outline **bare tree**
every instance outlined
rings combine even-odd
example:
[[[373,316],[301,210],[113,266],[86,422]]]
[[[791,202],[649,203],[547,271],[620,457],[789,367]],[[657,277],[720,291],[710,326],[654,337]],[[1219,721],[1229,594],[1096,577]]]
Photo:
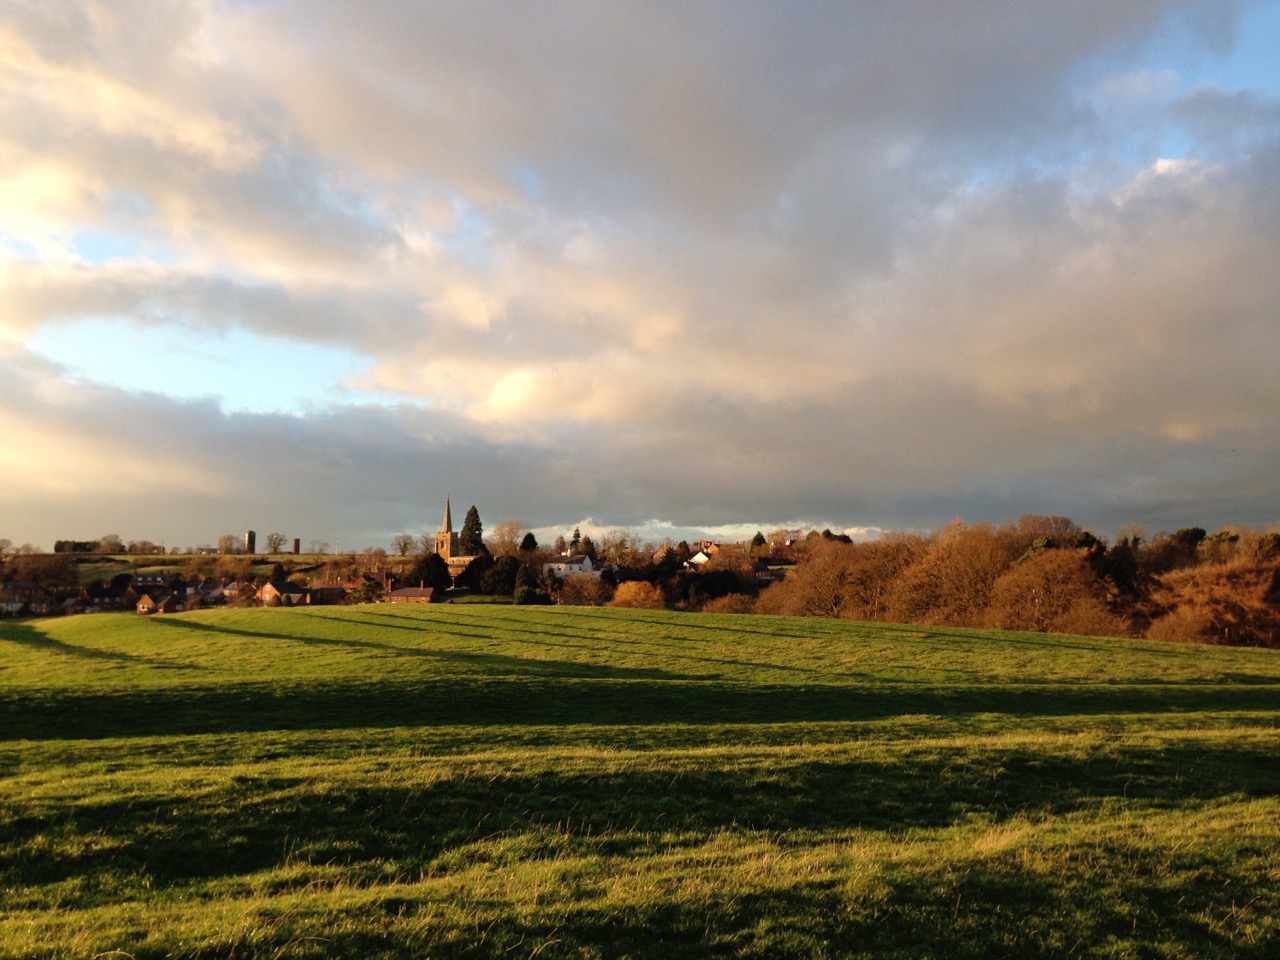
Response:
[[[270,532],[265,538],[265,549],[268,554],[277,554],[281,552],[286,539],[284,535],[278,532]]]
[[[412,551],[417,541],[413,535],[404,533],[395,536],[392,541],[393,548],[399,556],[406,556]]]
[[[654,552],[652,548],[647,548],[636,535],[622,529],[615,528],[608,531],[603,535],[599,548],[600,559],[625,567],[638,567],[646,564]]]
[[[513,556],[517,554],[521,543],[527,533],[531,532],[526,521],[519,519],[507,519],[496,524],[489,542],[490,551],[493,556]]]
[[[226,555],[237,552],[240,541],[234,534],[222,534],[218,540],[218,553]]]

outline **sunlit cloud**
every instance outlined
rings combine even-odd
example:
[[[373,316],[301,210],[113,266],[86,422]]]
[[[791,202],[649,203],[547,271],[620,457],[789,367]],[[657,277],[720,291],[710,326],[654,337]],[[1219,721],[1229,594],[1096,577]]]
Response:
[[[63,0],[11,6],[0,17],[0,358],[12,375],[0,407],[6,431],[39,418],[40,436],[5,448],[38,525],[0,535],[19,542],[76,534],[48,515],[109,489],[113,502],[152,473],[172,478],[153,516],[180,527],[207,510],[229,524],[247,482],[266,500],[297,503],[293,526],[331,526],[324,539],[371,539],[435,517],[442,490],[548,531],[576,517],[601,529],[749,531],[770,523],[866,532],[1045,511],[1096,524],[1268,523],[1279,514],[1276,435],[1280,217],[1280,98],[1266,52],[1280,42],[1266,3],[1090,0],[1081,6],[1006,1],[949,11],[927,2],[792,5],[454,7],[189,1],[163,5]],[[79,448],[113,469],[105,488],[88,468],[58,466]],[[371,463],[395,477],[377,495],[360,497]],[[57,471],[41,509],[35,478]]]

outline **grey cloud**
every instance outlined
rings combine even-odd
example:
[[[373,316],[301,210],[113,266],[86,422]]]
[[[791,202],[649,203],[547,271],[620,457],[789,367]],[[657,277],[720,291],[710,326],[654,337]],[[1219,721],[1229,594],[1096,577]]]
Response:
[[[587,515],[630,526],[658,517],[686,527],[786,516],[839,525],[932,526],[950,519],[1054,511],[1109,530],[1120,523],[1267,523],[1276,516],[1276,273],[1271,262],[1280,237],[1276,102],[1259,94],[1200,89],[1140,116],[1109,117],[1078,97],[1079,75],[1108,71],[1181,19],[1202,43],[1229,44],[1241,5],[1132,1],[920,3],[613,5],[221,5],[184,7],[137,36],[58,38],[56,17],[41,28],[41,50],[153,93],[224,126],[232,159],[133,129],[60,128],[19,92],[3,100],[4,136],[18,153],[59,162],[84,177],[83,217],[175,250],[177,267],[10,265],[6,301],[30,325],[102,313],[348,345],[427,406],[323,411],[301,418],[222,414],[216,407],[99,388],[91,407],[54,404],[9,385],[9,410],[35,409],[52,437],[144,420],[155,425],[152,453],[238,495],[165,487],[109,524],[154,537],[152,523],[205,539],[244,525],[242,489],[258,490],[280,513],[252,523],[370,541],[437,518],[442,489],[479,505],[488,521],[519,515],[540,528]],[[466,418],[510,373],[540,377],[525,406],[495,424]],[[1176,124],[1193,138],[1192,164],[1134,171],[1133,142],[1156,142]],[[458,296],[481,298],[476,317],[459,317]],[[201,43],[218,55],[208,62],[186,56]],[[90,522],[71,497],[57,506]]]

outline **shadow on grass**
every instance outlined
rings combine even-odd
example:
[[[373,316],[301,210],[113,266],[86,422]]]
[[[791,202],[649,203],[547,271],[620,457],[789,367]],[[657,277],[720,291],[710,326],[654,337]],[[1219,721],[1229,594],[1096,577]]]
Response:
[[[74,658],[143,666],[156,666],[172,669],[197,670],[201,668],[193,665],[173,662],[129,653],[68,644],[48,635],[25,621],[8,621],[0,625],[0,643],[14,643],[35,651],[58,654]]]
[[[404,876],[469,870],[478,864],[574,856],[634,857],[698,846],[720,832],[825,834],[854,830],[893,831],[942,828],[974,817],[993,825],[1017,817],[1059,817],[1123,803],[1134,811],[1234,796],[1280,797],[1280,771],[1264,741],[1235,745],[1179,743],[1149,747],[1138,744],[1085,755],[1018,749],[905,750],[894,758],[819,760],[797,754],[772,756],[752,765],[546,769],[510,774],[476,775],[463,765],[418,782],[238,776],[179,795],[141,783],[127,795],[90,796],[51,809],[38,800],[15,799],[8,811],[0,868],[8,883],[39,884],[120,871],[170,884],[197,878],[246,874],[292,864],[342,864],[375,871],[390,860]]]
[[[529,661],[519,661],[524,676],[464,676],[438,680],[239,683],[105,691],[0,689],[0,738],[40,740],[292,730],[322,730],[451,725],[495,726],[644,725],[868,721],[911,714],[960,718],[980,713],[1034,717],[1224,711],[1280,711],[1280,685],[1142,684],[913,685],[909,684],[789,685],[639,677],[619,680],[616,668],[601,669],[606,676],[590,676],[591,665],[546,664],[547,676],[529,676]]]
[[[523,675],[586,678],[671,680],[692,679],[686,675],[657,668],[636,668],[577,661],[568,661],[472,652],[454,649],[432,649],[350,638],[311,636],[251,630],[190,620],[169,619],[151,621],[162,627],[221,635],[230,635],[310,647],[332,647],[392,658],[424,659],[464,666],[470,673],[497,676]],[[490,639],[492,635],[479,631],[458,630],[452,623],[442,624],[431,622],[432,634],[446,634],[471,639]]]

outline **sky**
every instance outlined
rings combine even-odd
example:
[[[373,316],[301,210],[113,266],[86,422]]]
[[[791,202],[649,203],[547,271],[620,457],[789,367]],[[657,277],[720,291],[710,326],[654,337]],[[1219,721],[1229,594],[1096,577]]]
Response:
[[[111,534],[186,548],[252,528],[346,551],[438,529],[447,496],[457,518],[474,503],[486,527],[519,518],[542,536],[623,528],[647,539],[744,536],[785,526],[873,534],[1054,513],[1109,537],[1129,523],[1152,533],[1186,526],[1270,528],[1280,514],[1280,1],[818,0],[442,2],[283,0],[11,0],[0,7],[0,538],[38,546]]]

